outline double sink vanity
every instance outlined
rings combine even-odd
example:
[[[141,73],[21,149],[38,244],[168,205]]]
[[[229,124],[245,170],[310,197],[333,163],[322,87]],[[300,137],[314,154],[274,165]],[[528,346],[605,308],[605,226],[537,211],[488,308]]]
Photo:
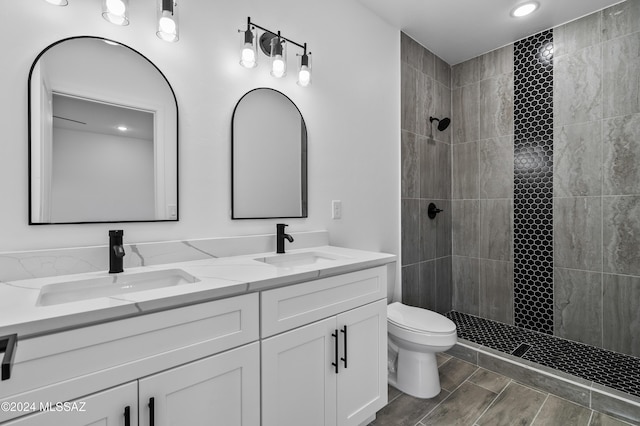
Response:
[[[0,284],[0,336],[17,334],[9,378],[0,382],[1,425],[87,425],[99,422],[111,425],[193,425],[204,424],[237,425],[365,425],[387,401],[386,357],[386,305],[388,276],[394,273],[395,256],[325,245],[291,250],[284,254],[258,253],[128,268],[123,273],[110,274],[106,271],[11,281]]]

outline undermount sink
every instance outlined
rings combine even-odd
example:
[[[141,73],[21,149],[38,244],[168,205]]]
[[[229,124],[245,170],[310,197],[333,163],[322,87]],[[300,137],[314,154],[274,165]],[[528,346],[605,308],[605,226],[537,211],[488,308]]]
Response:
[[[47,306],[116,295],[188,284],[199,282],[200,280],[180,269],[163,270],[126,274],[118,274],[75,281],[59,282],[42,287],[36,305],[41,306]]]
[[[280,267],[289,267],[324,264],[339,260],[346,259],[346,257],[337,255],[320,252],[305,252],[303,253],[298,253],[278,254],[254,259],[254,260]]]

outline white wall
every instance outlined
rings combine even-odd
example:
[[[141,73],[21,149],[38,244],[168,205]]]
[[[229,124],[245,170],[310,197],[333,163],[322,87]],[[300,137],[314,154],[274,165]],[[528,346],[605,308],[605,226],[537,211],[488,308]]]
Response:
[[[249,90],[262,86],[272,87],[290,96],[305,116],[309,135],[309,218],[287,220],[291,231],[329,229],[332,245],[399,253],[399,121],[400,101],[399,32],[353,1],[247,0],[228,1],[184,0],[180,3],[180,42],[171,45],[155,37],[155,0],[131,0],[130,26],[118,28],[100,18],[100,1],[70,0],[67,7],[55,7],[41,0],[3,2],[0,31],[2,37],[0,77],[0,189],[3,207],[0,211],[0,251],[8,251],[104,244],[110,228],[124,228],[127,242],[139,242],[269,233],[274,232],[276,220],[234,221],[230,220],[230,135],[232,111],[238,99]],[[120,41],[143,53],[165,73],[178,97],[180,120],[180,222],[164,223],[28,226],[27,184],[27,78],[31,64],[41,50],[58,39],[77,35],[96,35]],[[281,81],[270,78],[263,55],[258,69],[246,70],[238,65],[242,35],[236,30],[245,28],[247,15],[260,24],[300,42],[307,42],[313,55],[313,86],[298,88],[294,71]],[[343,219],[331,221],[329,204],[335,198],[343,201]],[[289,66],[294,69],[295,50],[289,51]]]
[[[118,135],[111,135],[56,128],[54,133],[53,142],[51,191],[51,222],[80,222],[90,219],[95,221],[112,220],[136,220],[155,216],[154,155],[153,140],[129,138]]]

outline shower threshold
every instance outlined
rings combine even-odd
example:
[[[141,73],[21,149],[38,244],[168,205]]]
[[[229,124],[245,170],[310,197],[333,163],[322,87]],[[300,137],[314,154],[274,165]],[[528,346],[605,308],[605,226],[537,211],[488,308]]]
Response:
[[[458,312],[452,311],[445,315],[457,325],[458,342],[448,353],[471,363],[507,376],[515,380],[546,391],[591,409],[596,410],[635,424],[640,424],[640,358],[623,354],[486,319]]]

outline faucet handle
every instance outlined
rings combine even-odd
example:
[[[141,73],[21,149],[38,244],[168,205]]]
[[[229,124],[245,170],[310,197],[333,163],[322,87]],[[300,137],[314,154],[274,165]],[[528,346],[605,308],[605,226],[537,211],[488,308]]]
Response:
[[[125,251],[123,246],[121,245],[114,245],[112,248],[116,257],[121,258],[125,256]]]
[[[280,232],[284,232],[284,228],[288,226],[288,224],[286,224],[280,223],[276,225],[278,231]]]

